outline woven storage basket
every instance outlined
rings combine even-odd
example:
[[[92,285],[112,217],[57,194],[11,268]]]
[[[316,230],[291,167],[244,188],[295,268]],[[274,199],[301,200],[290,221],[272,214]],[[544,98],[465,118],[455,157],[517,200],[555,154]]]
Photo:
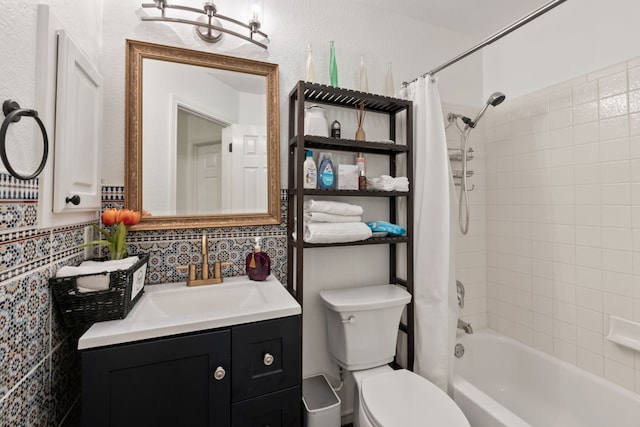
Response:
[[[53,294],[63,316],[64,321],[67,326],[74,326],[90,324],[95,322],[125,318],[131,309],[143,294],[144,279],[149,258],[148,254],[135,254],[140,260],[126,270],[119,270],[106,273],[82,275],[65,277],[51,277],[49,281]],[[88,277],[109,274],[109,289],[87,292],[79,292],[76,280],[81,277]],[[138,293],[132,297],[133,289],[139,289]]]

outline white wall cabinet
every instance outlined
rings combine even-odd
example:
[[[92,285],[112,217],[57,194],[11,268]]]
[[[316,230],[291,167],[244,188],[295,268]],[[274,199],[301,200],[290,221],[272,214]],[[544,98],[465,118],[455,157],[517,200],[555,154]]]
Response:
[[[99,150],[102,133],[101,125],[102,119],[102,76],[64,30],[58,32],[58,55],[55,142],[53,211],[57,213],[69,211],[82,211],[99,209],[101,201],[100,186]]]
[[[97,69],[64,29],[59,19],[52,14],[48,5],[38,5],[38,24],[36,66],[36,105],[50,138],[51,147],[49,160],[39,180],[39,203],[38,218],[40,228],[60,226],[95,220],[101,207],[100,156],[102,135],[103,81]]]

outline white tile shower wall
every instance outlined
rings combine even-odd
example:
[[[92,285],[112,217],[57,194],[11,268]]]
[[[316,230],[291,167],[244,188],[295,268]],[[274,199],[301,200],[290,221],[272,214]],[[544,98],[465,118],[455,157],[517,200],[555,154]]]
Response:
[[[468,160],[468,169],[474,173],[468,180],[469,187],[473,186],[473,190],[469,192],[470,212],[470,222],[467,236],[463,236],[459,230],[457,221],[458,215],[454,215],[456,219],[455,227],[457,231],[456,250],[456,278],[464,284],[466,292],[464,308],[460,310],[459,317],[465,321],[471,323],[474,328],[482,328],[488,326],[487,307],[486,231],[485,194],[486,189],[485,178],[485,150],[483,125],[481,121],[477,128],[470,133],[468,144],[473,150],[473,160]],[[445,125],[449,124],[447,117],[447,113],[455,113],[470,117],[474,117],[477,112],[473,107],[445,103],[443,107],[445,118]],[[450,149],[461,149],[461,130],[453,123],[446,129],[447,144]],[[461,161],[451,160],[451,170],[461,172]],[[460,196],[460,186],[456,186],[456,197]],[[458,124],[463,127],[463,123],[458,119]],[[455,152],[450,150],[451,155]],[[455,182],[460,183],[457,178]]]
[[[486,220],[487,242],[487,295],[489,327],[629,389],[640,393],[640,354],[607,341],[608,319],[611,314],[640,322],[640,59],[634,59],[506,102],[491,112],[486,121]]]

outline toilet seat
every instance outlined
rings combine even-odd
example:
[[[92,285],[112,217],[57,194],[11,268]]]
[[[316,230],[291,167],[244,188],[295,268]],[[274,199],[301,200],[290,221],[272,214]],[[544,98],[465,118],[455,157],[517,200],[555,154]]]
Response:
[[[362,394],[363,408],[369,421],[376,427],[438,426],[457,427],[470,427],[469,423],[460,409],[448,395],[435,385],[424,378],[406,369],[402,369],[364,378],[362,382]]]

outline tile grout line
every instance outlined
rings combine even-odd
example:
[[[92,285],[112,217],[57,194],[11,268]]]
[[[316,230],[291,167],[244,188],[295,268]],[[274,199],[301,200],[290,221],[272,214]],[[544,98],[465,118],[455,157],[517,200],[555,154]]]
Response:
[[[52,290],[50,286],[47,286],[49,298],[49,318],[48,327],[49,331],[48,335],[49,353],[47,359],[49,365],[47,387],[48,387],[47,394],[48,398],[47,423],[49,425],[51,416],[50,404],[52,393],[52,387],[53,373],[52,375],[53,365],[52,356],[54,351],[52,347],[53,343],[52,337],[53,331],[52,325],[53,321],[53,315],[54,305],[53,298],[54,298]],[[48,276],[50,277],[53,273],[52,265],[53,265],[53,243],[54,235],[53,237],[54,230],[49,230],[49,262],[48,266],[49,272]],[[59,346],[61,344],[68,338],[69,335],[59,342]]]
[[[59,427],[63,426],[66,421],[67,418],[74,408],[78,403],[80,399],[80,394],[78,394],[69,408],[62,418],[59,425],[57,426]]]
[[[34,374],[37,369],[42,365],[48,361],[48,359],[52,358],[53,353],[58,350],[61,346],[72,334],[69,334],[61,340],[61,342],[46,355],[32,368],[10,389],[5,393],[5,395],[0,398],[0,403],[7,399],[8,396],[21,386],[23,382],[33,374]]]

